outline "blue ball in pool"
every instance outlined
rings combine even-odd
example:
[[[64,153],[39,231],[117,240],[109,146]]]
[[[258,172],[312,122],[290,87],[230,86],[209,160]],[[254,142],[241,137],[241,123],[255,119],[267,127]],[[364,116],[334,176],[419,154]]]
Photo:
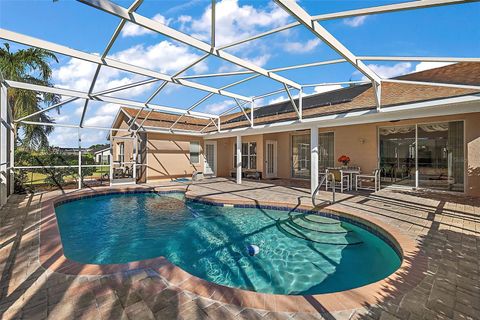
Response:
[[[260,249],[257,245],[251,244],[246,247],[247,252],[250,256],[254,256],[258,254],[259,254],[260,250]]]

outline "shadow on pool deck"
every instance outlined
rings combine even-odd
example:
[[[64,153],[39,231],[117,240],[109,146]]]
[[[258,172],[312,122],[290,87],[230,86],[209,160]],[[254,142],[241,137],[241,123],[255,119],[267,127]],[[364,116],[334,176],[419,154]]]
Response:
[[[399,280],[389,281],[388,286],[383,288],[384,296],[372,305],[365,305],[365,310],[355,315],[357,319],[451,319],[476,319],[480,313],[480,281],[478,251],[476,245],[480,238],[474,234],[466,234],[442,228],[436,216],[445,214],[445,201],[440,201],[437,207],[428,212],[427,219],[432,222],[427,233],[418,237],[417,241],[421,254],[427,257],[427,264],[425,269],[418,269],[414,268],[403,273]],[[406,258],[411,263],[415,265],[418,256]],[[476,222],[480,221],[477,214]],[[405,206],[412,205],[406,202]]]

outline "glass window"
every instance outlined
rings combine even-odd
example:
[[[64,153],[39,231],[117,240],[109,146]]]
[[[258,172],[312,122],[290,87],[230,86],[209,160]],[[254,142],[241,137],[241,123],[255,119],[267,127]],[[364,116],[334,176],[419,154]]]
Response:
[[[292,136],[292,176],[296,178],[310,178],[310,134],[305,134],[303,135],[296,135]]]
[[[327,168],[331,167],[335,167],[334,150],[334,132],[327,132],[325,133],[320,133],[319,136],[319,172],[324,172]]]
[[[242,168],[249,169],[255,169],[257,168],[256,163],[257,156],[256,152],[256,142],[245,142],[247,143],[242,143],[242,148],[241,153],[242,151]],[[236,142],[234,145],[234,167],[236,168],[237,161],[236,148]]]
[[[200,161],[200,142],[198,141],[194,141],[190,142],[190,162],[193,164],[198,164]]]
[[[125,152],[125,147],[123,142],[119,143],[118,145],[119,149],[118,160],[121,164],[122,163],[124,162]]]
[[[292,136],[292,176],[296,178],[310,178],[310,163],[311,159],[310,136],[308,133],[303,135],[296,135]],[[324,172],[326,168],[335,166],[334,153],[334,133],[332,132],[319,133],[319,153],[318,157],[319,167],[319,172]]]
[[[249,155],[249,161],[248,168],[251,169],[256,169],[256,162],[257,158],[256,147],[256,143],[254,142],[250,143],[249,144],[249,151],[248,149]]]

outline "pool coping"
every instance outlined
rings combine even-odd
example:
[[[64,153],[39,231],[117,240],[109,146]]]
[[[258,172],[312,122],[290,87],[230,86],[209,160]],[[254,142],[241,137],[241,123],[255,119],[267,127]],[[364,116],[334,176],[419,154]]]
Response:
[[[306,205],[268,201],[261,201],[246,199],[238,199],[196,194],[184,186],[176,186],[159,188],[135,186],[121,187],[78,191],[66,194],[44,201],[41,208],[40,241],[39,260],[43,267],[55,272],[71,275],[102,276],[146,268],[152,269],[157,272],[174,286],[212,300],[244,307],[281,312],[307,312],[314,313],[328,310],[329,312],[355,309],[375,304],[390,295],[408,291],[422,280],[427,266],[427,260],[413,239],[404,235],[397,229],[375,218],[362,215],[361,210],[336,204],[327,208],[315,209],[311,206]],[[62,203],[88,197],[119,193],[143,193],[145,192],[184,192],[188,199],[218,205],[259,207],[263,208],[314,211],[332,214],[357,221],[382,234],[394,244],[403,256],[401,266],[389,276],[376,282],[352,289],[340,292],[310,295],[286,295],[262,293],[229,287],[210,282],[190,274],[162,257],[122,264],[110,264],[104,265],[84,264],[68,259],[64,254],[55,213],[55,206]]]

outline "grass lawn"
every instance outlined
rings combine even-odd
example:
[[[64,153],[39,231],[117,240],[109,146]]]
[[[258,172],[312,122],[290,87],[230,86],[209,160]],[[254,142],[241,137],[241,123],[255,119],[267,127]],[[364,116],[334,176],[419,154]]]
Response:
[[[27,172],[27,179],[26,183],[31,185],[44,184],[47,177],[47,174],[38,172]],[[87,178],[99,178],[106,173],[108,174],[109,172],[109,168],[107,167],[104,167],[100,168],[96,168],[96,172],[95,170],[91,176],[84,177]],[[75,177],[71,175],[67,175],[69,176],[65,176],[65,182],[75,181]]]

